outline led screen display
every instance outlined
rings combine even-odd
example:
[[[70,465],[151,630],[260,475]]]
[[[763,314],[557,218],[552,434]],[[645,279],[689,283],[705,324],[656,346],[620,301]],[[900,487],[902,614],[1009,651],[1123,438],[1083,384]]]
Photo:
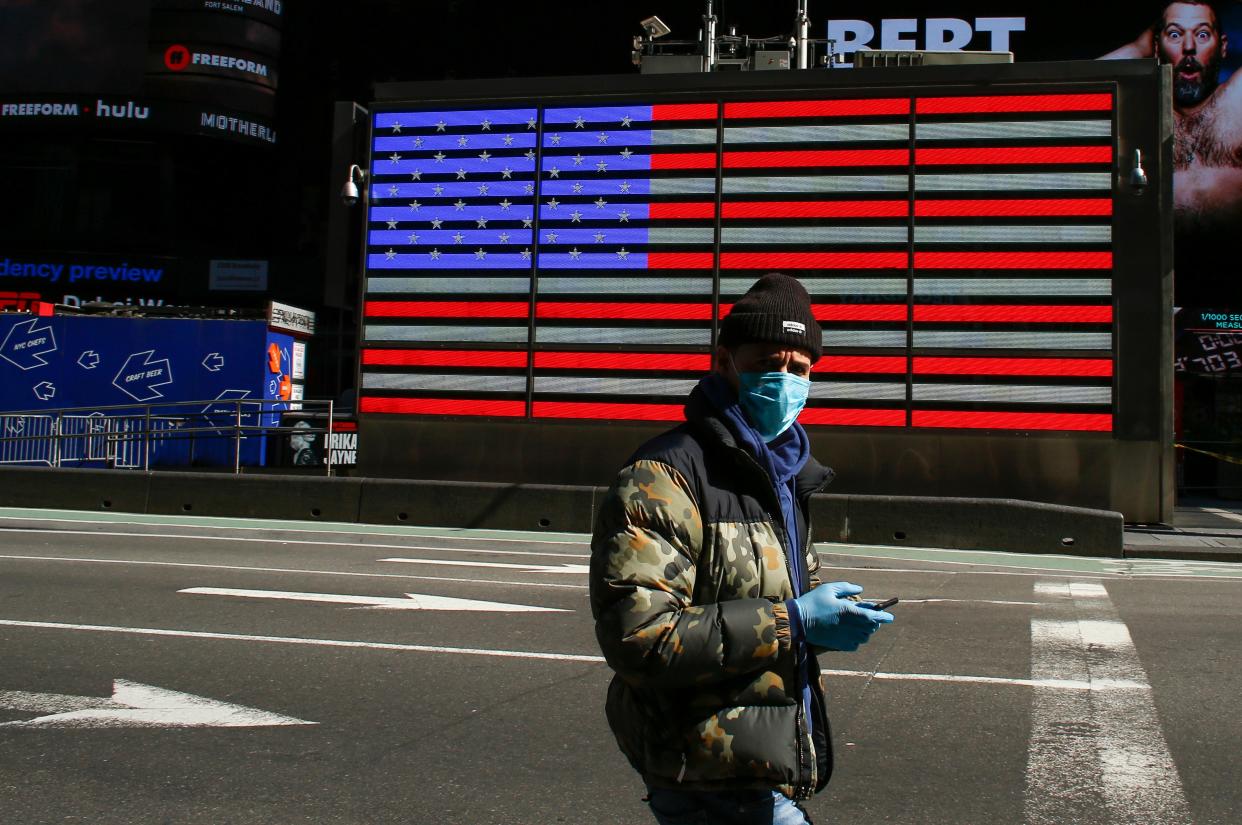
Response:
[[[795,275],[806,285],[824,332],[825,356],[815,366],[810,400],[801,420],[806,425],[1107,432],[1114,427],[1114,349],[1112,197],[1114,98],[1110,90],[1062,93],[658,102],[386,111],[374,114],[360,405],[362,413],[607,420],[680,421],[684,397],[710,365],[715,323],[759,276],[773,270]]]

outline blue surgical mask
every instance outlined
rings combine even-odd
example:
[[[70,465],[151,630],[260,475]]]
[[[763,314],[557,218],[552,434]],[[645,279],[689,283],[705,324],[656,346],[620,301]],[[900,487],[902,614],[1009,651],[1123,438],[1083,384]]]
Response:
[[[739,402],[751,423],[765,442],[771,442],[787,430],[795,421],[805,405],[809,394],[810,383],[808,379],[786,372],[750,372],[740,373]]]

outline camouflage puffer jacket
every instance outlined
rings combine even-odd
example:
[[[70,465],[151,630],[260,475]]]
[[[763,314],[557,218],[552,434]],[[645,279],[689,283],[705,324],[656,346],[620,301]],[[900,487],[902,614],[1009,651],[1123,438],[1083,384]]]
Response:
[[[798,652],[792,645],[786,600],[793,596],[789,563],[804,565],[802,579],[813,583],[819,561],[809,540],[808,499],[831,479],[832,472],[810,459],[795,480],[800,536],[808,537],[797,559],[786,559],[781,508],[765,470],[742,448],[699,389],[693,391],[686,409],[688,422],[645,444],[622,470],[602,503],[593,536],[590,581],[591,602],[600,648],[616,674],[608,691],[607,717],[623,753],[649,784],[702,790],[770,787],[794,799],[806,799],[826,785],[831,771],[830,737],[817,660],[809,654],[805,677],[811,685],[813,726],[804,717]]]

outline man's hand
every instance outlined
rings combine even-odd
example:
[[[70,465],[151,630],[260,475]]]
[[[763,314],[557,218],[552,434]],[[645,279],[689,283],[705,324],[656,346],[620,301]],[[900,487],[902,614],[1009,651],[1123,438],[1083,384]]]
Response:
[[[822,585],[797,598],[792,600],[801,617],[807,640],[812,645],[843,651],[853,651],[866,642],[881,624],[893,622],[894,617],[888,612],[869,609],[844,597],[860,595],[864,588],[848,582],[835,582]]]

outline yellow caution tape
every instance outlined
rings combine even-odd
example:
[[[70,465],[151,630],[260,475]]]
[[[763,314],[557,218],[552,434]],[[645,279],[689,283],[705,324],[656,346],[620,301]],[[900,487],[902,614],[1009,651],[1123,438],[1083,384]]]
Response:
[[[1242,465],[1242,458],[1235,457],[1213,452],[1175,443],[1175,448],[1183,449],[1202,454],[1230,463]]]

